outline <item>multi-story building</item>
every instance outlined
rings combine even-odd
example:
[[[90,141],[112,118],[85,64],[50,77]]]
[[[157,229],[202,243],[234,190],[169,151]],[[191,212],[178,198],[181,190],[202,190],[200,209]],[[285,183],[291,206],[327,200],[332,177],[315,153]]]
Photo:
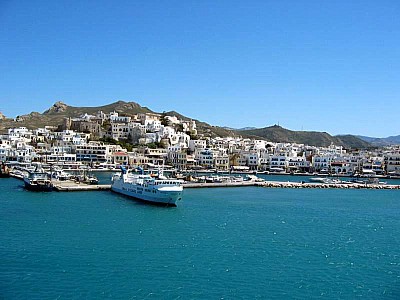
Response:
[[[160,148],[156,148],[154,149],[150,148],[146,148],[145,150],[145,154],[148,159],[149,162],[154,164],[155,165],[162,165],[166,160],[168,156],[169,151],[168,149]]]
[[[218,154],[220,155],[216,155],[214,159],[215,161],[215,168],[218,170],[224,171],[228,171],[230,169],[229,160],[229,156],[226,154]]]
[[[170,164],[171,164],[179,170],[185,170],[187,167],[188,160],[187,157],[187,153],[184,151],[180,150],[178,151],[169,151],[168,154],[167,162]]]
[[[106,155],[107,157],[108,151],[107,147],[104,143],[92,141],[84,145],[76,145],[75,147],[76,159],[78,161],[95,162],[106,162],[107,160]]]
[[[189,143],[189,150],[192,152],[196,151],[194,150],[197,149],[205,149],[207,146],[207,141],[205,140],[190,140]]]
[[[68,153],[52,153],[48,155],[45,155],[46,159],[44,160],[48,163],[52,163],[63,164],[72,163],[76,162],[76,154]]]
[[[203,167],[210,168],[214,168],[215,164],[214,155],[213,151],[209,149],[201,149],[195,153],[195,158],[198,164],[199,165]]]
[[[338,158],[331,160],[329,168],[331,174],[342,175],[350,175],[354,174],[354,170],[352,164],[348,162],[347,162],[341,158]]]
[[[129,156],[127,152],[122,152],[123,151],[119,152],[114,152],[112,155],[113,159],[113,163],[120,165],[129,165]]]
[[[287,170],[288,166],[288,160],[286,156],[282,155],[271,155],[269,162],[270,163],[269,167],[269,171],[276,172],[284,172]]]
[[[362,169],[361,169],[363,174],[382,175],[385,173],[385,161],[384,157],[368,157],[370,158],[366,158],[362,159]]]
[[[149,164],[149,158],[142,153],[134,152],[129,152],[129,164],[134,167],[143,167]]]
[[[11,146],[3,144],[1,144],[0,147],[0,161],[4,162],[9,160],[10,150],[11,152]]]
[[[305,156],[292,156],[287,158],[287,167],[288,165],[287,171],[292,172],[300,172],[309,171],[310,166],[310,162],[307,161]]]
[[[147,132],[160,132],[158,131],[162,130],[163,125],[161,125],[161,121],[157,120],[146,120],[144,125],[146,129]]]
[[[112,137],[114,140],[127,139],[128,139],[129,131],[129,125],[126,123],[112,123],[111,126],[111,131]]]
[[[323,155],[325,156],[320,155],[316,155],[312,157],[312,166],[315,172],[324,172],[328,173],[330,170],[330,165],[332,158],[332,156],[330,155]]]
[[[79,119],[71,119],[70,123],[70,127],[68,129],[78,132],[90,133],[94,136],[100,136],[101,134],[101,126],[98,122],[90,121]]]
[[[400,175],[400,152],[398,153],[390,153],[385,156],[384,160],[387,174],[392,175]]]
[[[110,122],[124,123],[128,123],[131,122],[131,117],[125,116],[119,116],[119,115],[116,111],[113,112],[109,114],[109,118]]]

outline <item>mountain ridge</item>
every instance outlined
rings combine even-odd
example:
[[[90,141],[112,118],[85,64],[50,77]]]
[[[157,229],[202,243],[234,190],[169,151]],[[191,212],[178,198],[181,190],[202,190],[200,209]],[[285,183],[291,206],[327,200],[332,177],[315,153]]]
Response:
[[[0,120],[0,131],[4,132],[7,128],[23,126],[33,129],[46,126],[46,125],[55,126],[62,124],[64,118],[71,117],[77,117],[84,114],[95,114],[101,110],[105,113],[109,113],[114,111],[124,115],[130,116],[139,113],[155,113],[175,116],[184,120],[195,120],[199,133],[205,136],[212,137],[241,136],[245,138],[252,138],[265,139],[274,142],[285,142],[305,144],[312,146],[328,146],[332,144],[349,148],[370,148],[371,144],[353,135],[347,135],[331,136],[328,132],[306,131],[294,131],[275,125],[262,128],[247,127],[239,129],[215,126],[209,124],[204,122],[187,117],[175,111],[161,112],[155,112],[150,109],[132,101],[128,102],[121,100],[106,105],[93,107],[78,107],[70,106],[61,101],[55,102],[53,106],[46,110],[42,113],[34,112],[24,115],[18,116],[19,122],[9,119]]]
[[[378,146],[385,146],[396,145],[400,145],[400,135],[395,136],[391,136],[384,138],[380,138],[364,136],[357,135],[357,137],[363,140],[368,142],[373,145]]]
[[[327,146],[334,144],[339,146],[343,146],[347,148],[368,148],[371,146],[369,143],[362,140],[352,135],[347,135],[331,136],[328,132],[306,131],[293,131],[282,127],[278,125],[274,125],[272,126],[249,130],[240,131],[240,133],[252,136],[257,136],[268,140],[272,142],[280,142],[295,143],[306,144],[312,146]]]

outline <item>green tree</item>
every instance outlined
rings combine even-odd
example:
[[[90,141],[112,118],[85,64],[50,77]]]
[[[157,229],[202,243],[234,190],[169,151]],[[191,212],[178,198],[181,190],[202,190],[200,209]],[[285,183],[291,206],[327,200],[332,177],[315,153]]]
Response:
[[[165,111],[162,112],[164,113],[162,113],[160,118],[161,124],[161,125],[166,126],[170,125],[169,124],[167,117],[166,119],[167,115]]]

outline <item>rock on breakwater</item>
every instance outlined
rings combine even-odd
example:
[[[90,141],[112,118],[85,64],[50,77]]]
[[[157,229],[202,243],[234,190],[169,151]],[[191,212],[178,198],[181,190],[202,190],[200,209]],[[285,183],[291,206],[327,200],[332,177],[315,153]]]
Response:
[[[268,181],[264,181],[266,182],[258,183],[257,185],[269,188],[317,188],[322,189],[326,188],[347,189],[383,189],[388,190],[386,189],[395,190],[400,189],[400,185],[393,185],[371,184],[347,183],[310,183],[286,182]]]

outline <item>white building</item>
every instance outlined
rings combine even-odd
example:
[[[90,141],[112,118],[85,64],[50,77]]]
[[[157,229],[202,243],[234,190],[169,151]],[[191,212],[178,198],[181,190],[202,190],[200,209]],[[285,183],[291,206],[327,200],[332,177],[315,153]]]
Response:
[[[119,123],[129,123],[131,121],[131,117],[125,116],[119,116],[119,114],[118,113],[114,111],[109,114],[109,119],[111,122],[112,123],[116,122]]]
[[[280,155],[271,155],[269,162],[270,163],[269,168],[270,171],[275,172],[283,172],[287,170],[288,166],[288,159],[286,156]]]
[[[330,164],[332,159],[332,156],[330,155],[317,155],[312,157],[312,166],[316,172],[324,172],[328,173],[330,168]]]
[[[189,143],[189,150],[193,152],[197,149],[205,149],[207,146],[207,141],[205,140],[190,140]]]
[[[75,146],[76,158],[77,161],[96,162],[106,162],[107,160],[106,155],[109,154],[107,150],[109,145],[106,145],[100,142],[96,142],[92,141],[88,143],[83,145],[77,145]]]
[[[400,153],[390,153],[385,156],[385,160],[386,170],[387,174],[392,175],[400,175]]]
[[[202,149],[197,151],[196,150],[195,156],[196,162],[197,160],[198,165],[208,168],[214,168],[215,165],[214,160],[214,154],[212,150],[208,149]]]
[[[157,132],[161,131],[163,126],[162,126],[160,121],[158,120],[145,120],[145,125],[147,133],[148,132]]]

